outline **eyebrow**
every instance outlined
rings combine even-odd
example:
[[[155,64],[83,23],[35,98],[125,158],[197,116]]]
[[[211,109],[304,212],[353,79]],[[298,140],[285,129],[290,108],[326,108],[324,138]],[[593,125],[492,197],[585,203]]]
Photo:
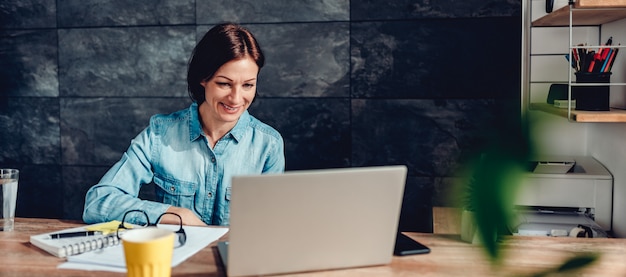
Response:
[[[214,76],[217,78],[218,77],[224,78],[230,81],[234,81],[233,80],[225,76],[221,75]],[[244,82],[247,82],[252,81],[258,79],[256,78],[251,78],[253,79],[244,80]]]

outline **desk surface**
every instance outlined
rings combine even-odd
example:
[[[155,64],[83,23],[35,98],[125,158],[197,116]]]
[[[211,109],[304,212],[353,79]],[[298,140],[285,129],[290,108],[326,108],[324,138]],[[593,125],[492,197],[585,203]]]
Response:
[[[577,253],[584,252],[601,252],[600,259],[594,264],[584,269],[582,276],[626,276],[626,239],[549,238],[545,237],[509,237],[504,244],[507,248],[503,266],[498,271],[494,271],[479,246],[460,241],[457,235],[444,235],[413,233],[406,234],[430,247],[430,254],[401,257],[393,257],[391,265],[298,274],[300,276],[483,276],[496,276],[525,275],[556,266]],[[57,269],[57,265],[65,261],[43,251],[29,243],[29,235],[59,230],[84,225],[78,222],[53,219],[39,219],[17,218],[15,232],[0,232],[0,276],[124,276],[124,274]],[[224,272],[214,243],[171,270],[173,276],[224,276]]]

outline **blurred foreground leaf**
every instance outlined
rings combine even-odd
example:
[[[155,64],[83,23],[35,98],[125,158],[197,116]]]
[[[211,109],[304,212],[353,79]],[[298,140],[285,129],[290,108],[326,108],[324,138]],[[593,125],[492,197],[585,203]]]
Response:
[[[473,170],[472,184],[468,187],[468,197],[469,205],[473,209],[478,230],[480,241],[492,262],[498,264],[501,256],[499,242],[500,236],[508,234],[508,227],[514,217],[513,205],[516,188],[521,180],[525,162],[516,153],[507,151],[504,149],[495,148],[490,151],[486,152],[476,164]]]
[[[566,273],[570,273],[573,271],[581,269],[593,263],[599,259],[599,255],[595,253],[585,253],[574,257],[566,261],[561,265],[559,267],[535,274],[534,277],[542,277],[557,273],[560,274]]]
[[[463,208],[474,212],[474,217],[480,241],[489,258],[494,265],[498,265],[502,258],[500,239],[504,235],[510,235],[509,227],[515,217],[514,207],[516,191],[527,169],[528,162],[532,151],[528,134],[523,126],[502,124],[500,129],[495,129],[487,143],[480,149],[476,158],[467,164],[469,180],[465,182],[463,197]]]

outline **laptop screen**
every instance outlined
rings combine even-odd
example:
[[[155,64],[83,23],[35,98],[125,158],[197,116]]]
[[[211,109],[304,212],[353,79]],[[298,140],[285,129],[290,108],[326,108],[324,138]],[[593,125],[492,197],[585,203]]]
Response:
[[[229,236],[227,274],[231,276],[273,274],[388,264],[392,257],[407,171],[406,165],[298,171],[290,171],[280,174],[233,177],[230,209],[231,215]]]

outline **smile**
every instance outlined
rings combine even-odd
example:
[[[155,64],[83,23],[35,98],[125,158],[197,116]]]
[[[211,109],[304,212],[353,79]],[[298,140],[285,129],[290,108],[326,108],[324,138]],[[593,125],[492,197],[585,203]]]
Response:
[[[227,105],[223,103],[220,103],[224,108],[230,111],[234,111],[237,110],[237,107],[232,107]]]

